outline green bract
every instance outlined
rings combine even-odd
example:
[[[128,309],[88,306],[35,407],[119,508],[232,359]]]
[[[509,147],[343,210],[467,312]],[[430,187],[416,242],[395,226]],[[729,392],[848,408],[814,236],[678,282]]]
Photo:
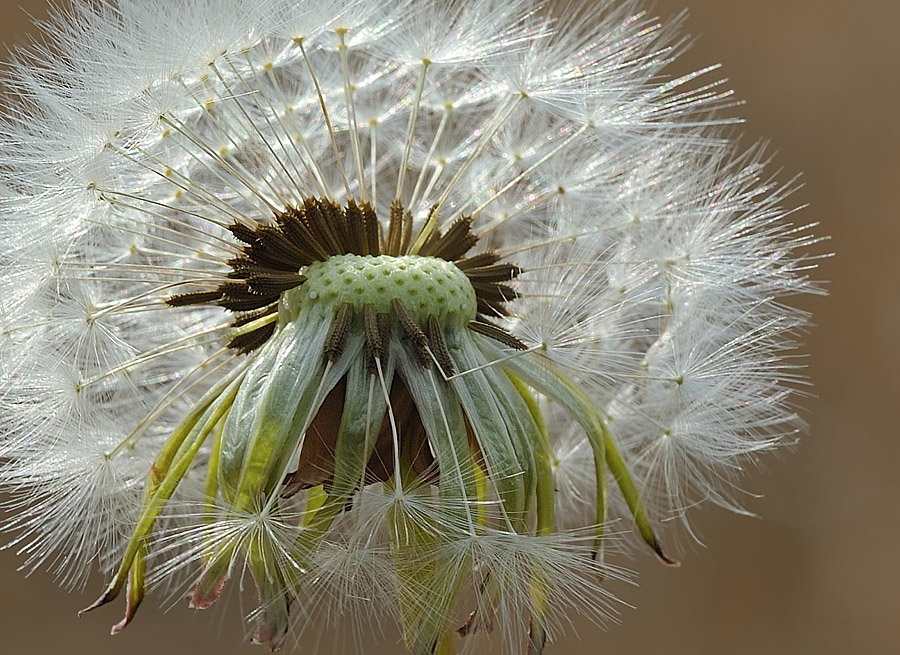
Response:
[[[232,231],[248,244],[244,257],[233,261],[234,275],[219,290],[172,297],[171,304],[217,303],[247,313],[236,318],[232,348],[255,351],[254,357],[213,388],[173,435],[155,465],[142,516],[115,579],[97,605],[113,599],[128,579],[129,601],[124,627],[143,596],[146,542],[158,516],[206,439],[214,438],[208,469],[206,490],[211,524],[265,516],[266,520],[227,539],[210,539],[203,547],[204,570],[190,597],[195,608],[215,603],[237,560],[244,559],[256,580],[262,608],[256,639],[278,647],[289,629],[289,606],[309,582],[307,572],[333,525],[358,492],[379,481],[394,501],[388,518],[407,643],[419,655],[450,651],[448,624],[459,593],[473,566],[481,568],[487,605],[505,602],[503,585],[479,559],[481,542],[488,534],[548,536],[555,532],[552,451],[532,388],[561,405],[585,431],[594,454],[597,497],[592,556],[599,557],[607,509],[606,468],[618,482],[645,540],[663,557],[631,479],[598,413],[580,390],[549,361],[482,316],[516,296],[510,283],[521,271],[490,252],[467,256],[476,242],[466,218],[443,233],[433,227],[414,245],[379,234],[368,207],[343,209],[342,229],[316,227],[317,217],[342,212],[328,202],[308,201],[301,211],[284,212],[275,229],[261,228],[251,235],[237,226]],[[549,571],[534,569],[527,574],[531,591],[531,643],[539,651],[545,640],[544,617]],[[303,491],[307,498],[301,527],[285,544],[258,532],[271,521],[288,522],[281,500]],[[302,249],[329,254],[307,262]],[[436,513],[422,511],[417,502],[435,502]],[[466,631],[486,620],[472,615]],[[405,221],[399,208],[391,218]],[[407,254],[376,254],[385,249]]]

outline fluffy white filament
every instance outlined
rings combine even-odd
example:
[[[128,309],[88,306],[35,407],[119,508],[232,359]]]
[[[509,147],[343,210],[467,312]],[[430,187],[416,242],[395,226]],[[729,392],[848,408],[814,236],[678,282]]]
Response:
[[[0,487],[11,494],[7,523],[27,568],[46,567],[78,585],[92,565],[110,574],[136,521],[148,472],[161,445],[204,393],[255,357],[228,350],[233,315],[219,307],[167,307],[173,294],[214,290],[242,248],[226,227],[236,223],[252,229],[309,197],[371,202],[383,224],[398,198],[422,230],[437,205],[436,229],[469,215],[481,243],[522,268],[513,299],[495,322],[556,366],[583,390],[608,425],[656,525],[705,500],[740,510],[739,470],[761,452],[791,441],[801,425],[792,407],[802,375],[793,356],[796,335],[808,319],[782,299],[815,290],[806,277],[812,259],[802,253],[814,240],[782,205],[792,189],[772,181],[762,147],[741,150],[729,135],[731,97],[712,68],[677,78],[666,71],[682,46],[678,20],[663,25],[631,0],[551,4],[522,0],[129,0],[76,2],[45,25],[43,43],[17,53],[4,81],[14,96],[0,125]],[[551,628],[563,625],[565,606],[583,608],[583,596],[607,600],[592,575],[617,573],[585,557],[595,489],[590,447],[560,408],[539,396],[553,448],[559,525],[573,530],[537,538],[487,534],[459,555],[461,566],[494,570],[517,588],[493,609],[510,652],[529,626],[520,624],[534,560],[553,573]],[[398,619],[386,519],[400,500],[373,484],[357,494],[353,515],[342,516],[310,566],[322,583],[301,600],[296,614]],[[151,581],[179,584],[211,541],[253,541],[262,532],[276,554],[300,529],[265,513],[204,524],[204,479],[210,447],[204,446],[164,515],[150,555]],[[411,489],[401,499],[411,514],[438,511]],[[595,619],[607,613],[603,604],[588,607]],[[289,554],[271,566],[292,568]]]

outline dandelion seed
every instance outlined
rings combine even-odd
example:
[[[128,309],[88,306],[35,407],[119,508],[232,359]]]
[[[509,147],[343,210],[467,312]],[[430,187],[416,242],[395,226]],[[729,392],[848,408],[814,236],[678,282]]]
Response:
[[[186,588],[193,608],[210,608],[238,578],[251,577],[258,592],[254,640],[276,650],[295,632],[345,618],[358,637],[394,622],[414,655],[452,654],[461,640],[492,631],[506,653],[539,653],[577,611],[602,623],[616,607],[605,584],[628,576],[605,560],[611,522],[633,531],[668,564],[658,530],[701,500],[739,509],[741,464],[791,439],[800,426],[791,405],[802,377],[791,357],[806,315],[783,304],[784,296],[817,291],[807,278],[814,238],[790,223],[783,202],[791,190],[767,178],[762,148],[741,153],[723,131],[732,96],[707,70],[676,78],[665,71],[679,50],[678,21],[665,26],[629,0],[544,7],[529,1],[442,2],[78,0],[44,27],[48,43],[17,54],[4,82],[17,97],[0,124],[3,299],[0,392],[0,488],[10,492],[8,529],[28,568],[48,567],[73,586],[97,566],[111,581],[89,611],[124,596],[123,630],[156,587]]]

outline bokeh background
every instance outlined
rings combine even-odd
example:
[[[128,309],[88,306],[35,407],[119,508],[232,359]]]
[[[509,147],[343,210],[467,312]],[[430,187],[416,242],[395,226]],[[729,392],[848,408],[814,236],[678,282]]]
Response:
[[[657,0],[650,10],[665,18],[689,6],[688,32],[698,38],[675,69],[681,73],[716,62],[746,105],[738,110],[746,119],[744,144],[770,138],[785,180],[800,171],[805,185],[792,200],[810,206],[800,215],[832,240],[819,249],[837,254],[822,262],[816,277],[828,281],[829,298],[804,299],[818,326],[805,338],[815,395],[803,403],[810,430],[796,450],[765,460],[766,470],[750,472],[745,486],[762,496],[748,505],[760,518],[740,517],[710,508],[694,513],[694,523],[704,545],[688,546],[680,569],[666,569],[641,552],[629,564],[640,572],[639,589],[619,586],[613,590],[637,609],[623,608],[620,624],[603,632],[581,623],[566,639],[548,647],[547,654],[664,652],[668,655],[826,655],[900,653],[900,383],[900,48],[896,47],[900,5],[896,0],[754,0]],[[246,643],[237,604],[215,614],[199,615],[178,604],[165,613],[149,602],[134,625],[115,639],[106,634],[122,608],[105,609],[77,620],[75,613],[99,593],[101,581],[82,593],[66,594],[43,572],[27,578],[15,569],[20,559],[10,550],[0,552],[0,652],[79,655],[216,653],[222,655],[265,652]],[[8,46],[25,43],[35,31],[31,20],[47,16],[46,0],[1,0],[0,40]],[[312,655],[334,654],[327,637],[322,648],[297,650]],[[402,648],[374,646],[368,653],[399,653]]]

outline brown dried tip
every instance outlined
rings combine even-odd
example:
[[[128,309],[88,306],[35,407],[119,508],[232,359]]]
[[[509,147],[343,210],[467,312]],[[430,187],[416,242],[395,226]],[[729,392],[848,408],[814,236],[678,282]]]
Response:
[[[112,637],[119,634],[130,624],[134,617],[140,604],[141,598],[133,602],[130,598],[126,607],[126,612],[122,619],[111,628],[110,633]]]
[[[87,613],[96,609],[116,599],[119,593],[120,589],[110,586],[105,591],[94,603],[78,611],[78,617],[80,617]]]
[[[541,655],[545,648],[547,641],[547,632],[543,625],[532,619],[532,621],[529,633],[528,655]]]
[[[477,610],[473,610],[469,615],[465,623],[456,630],[457,634],[464,637],[475,633],[482,630],[490,635],[493,631],[493,624],[489,619],[485,619],[481,616],[485,613]]]
[[[212,585],[204,584],[205,581],[201,581],[196,588],[187,594],[187,598],[191,609],[205,610],[212,606],[220,597],[225,585],[229,578],[227,571],[213,581]]]
[[[670,558],[665,555],[660,544],[658,540],[654,540],[651,546],[661,561],[666,565],[672,567],[680,567],[681,564],[680,561]]]

